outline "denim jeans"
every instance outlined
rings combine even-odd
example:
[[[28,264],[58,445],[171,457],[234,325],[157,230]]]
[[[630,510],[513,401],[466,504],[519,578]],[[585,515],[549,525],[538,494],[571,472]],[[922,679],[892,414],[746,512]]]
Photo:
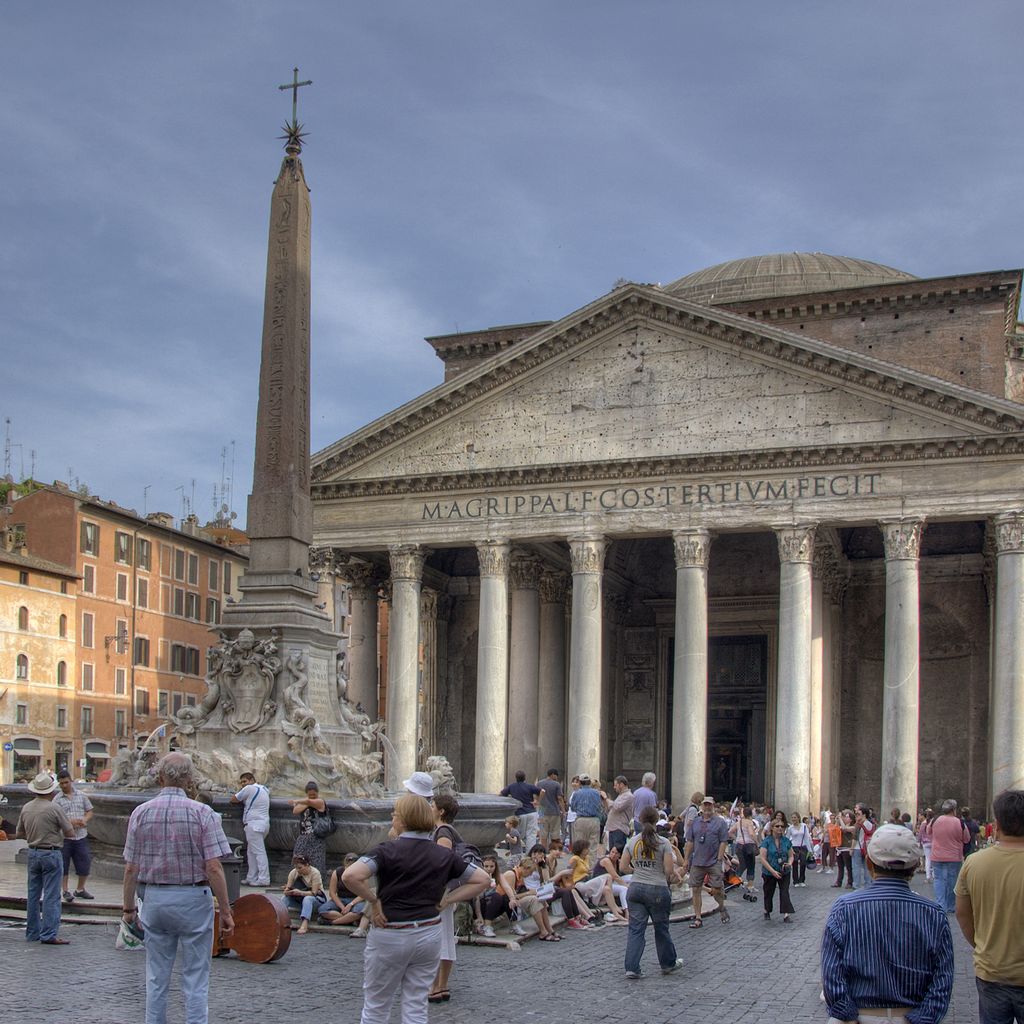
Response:
[[[26,941],[47,941],[56,938],[61,918],[61,883],[63,871],[63,858],[61,850],[36,850],[29,848],[28,853],[26,922]]]
[[[312,919],[313,913],[326,908],[327,898],[325,893],[318,896],[311,894],[300,897],[290,895],[284,896],[284,904],[290,909],[300,909],[300,918],[308,921]]]
[[[1015,1020],[1019,1024],[1024,1024],[1024,987],[1001,983],[994,983],[976,977],[976,983],[979,995],[979,1008],[981,1024],[1012,1024]]]
[[[852,870],[853,884],[855,889],[861,889],[869,887],[871,883],[871,879],[868,873],[865,861],[864,856],[859,847],[855,847],[852,852]]]
[[[646,945],[646,927],[649,918],[653,923],[656,948],[659,962],[663,970],[673,966],[677,958],[676,948],[670,935],[668,921],[671,905],[671,894],[668,886],[634,882],[629,885],[628,894],[629,921],[625,959],[625,971],[630,972],[639,972],[641,959]]]
[[[961,866],[960,861],[948,862],[934,861],[932,865],[934,877],[935,899],[947,913],[955,913],[955,898],[954,889]]]
[[[208,1024],[208,988],[213,934],[214,910],[211,889],[205,886],[165,886],[147,885],[145,889],[140,917],[145,933],[146,967],[146,1009],[145,1024],[166,1024],[168,989],[178,947],[182,950],[181,985],[186,1024]]]

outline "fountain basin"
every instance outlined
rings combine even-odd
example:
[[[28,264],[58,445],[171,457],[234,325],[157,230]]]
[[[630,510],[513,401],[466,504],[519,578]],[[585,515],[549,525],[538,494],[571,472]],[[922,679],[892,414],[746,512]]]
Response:
[[[123,872],[123,848],[129,817],[135,808],[157,794],[158,790],[135,791],[83,785],[76,788],[88,795],[95,811],[88,825],[93,859],[92,873],[100,877],[119,878]],[[328,808],[338,826],[337,831],[326,839],[328,868],[339,866],[345,853],[363,854],[387,838],[396,794],[373,798],[327,800]],[[474,844],[484,853],[492,851],[505,834],[504,819],[516,811],[519,801],[498,796],[468,793],[458,795],[460,811],[454,824],[465,842]],[[292,850],[299,830],[290,799],[271,798],[271,827],[265,841],[274,883],[283,883],[290,866]],[[232,804],[228,795],[213,795],[213,806],[222,816],[226,836],[240,843],[244,840],[241,804]],[[22,806],[34,797],[24,784],[0,787],[9,802],[4,807],[5,816],[15,823]]]

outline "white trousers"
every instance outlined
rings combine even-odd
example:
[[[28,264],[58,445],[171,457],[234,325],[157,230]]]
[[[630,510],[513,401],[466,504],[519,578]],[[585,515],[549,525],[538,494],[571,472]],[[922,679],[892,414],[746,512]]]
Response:
[[[363,1007],[360,1024],[388,1024],[394,1000],[401,993],[401,1024],[428,1024],[427,996],[437,971],[440,958],[442,924],[420,928],[396,929],[372,927],[364,949]]]
[[[606,875],[583,880],[576,884],[575,889],[586,899],[596,904],[601,901],[602,896],[604,889],[608,882],[608,876]]]
[[[525,845],[525,853],[528,854],[532,847],[537,844],[539,833],[539,816],[538,812],[519,814],[519,830]]]
[[[270,876],[269,865],[265,847],[265,832],[255,832],[250,825],[246,824],[243,829],[246,840],[247,872],[246,879],[250,884],[269,886],[270,882]]]

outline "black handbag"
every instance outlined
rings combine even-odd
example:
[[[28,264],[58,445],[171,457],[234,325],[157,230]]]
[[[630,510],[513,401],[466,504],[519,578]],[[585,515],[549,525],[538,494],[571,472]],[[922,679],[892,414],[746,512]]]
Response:
[[[312,833],[318,838],[325,839],[337,831],[337,825],[330,813],[326,812],[316,812],[316,816],[312,824]]]

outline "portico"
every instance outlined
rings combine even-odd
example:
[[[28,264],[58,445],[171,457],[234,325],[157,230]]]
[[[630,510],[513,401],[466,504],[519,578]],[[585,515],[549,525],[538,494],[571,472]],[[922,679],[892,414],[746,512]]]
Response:
[[[802,813],[857,799],[908,810],[951,793],[982,806],[999,785],[1024,784],[1024,651],[1019,624],[1024,592],[1024,406],[1011,400],[762,321],[754,295],[742,315],[654,287],[627,285],[553,325],[536,325],[480,362],[411,404],[314,456],[315,541],[342,554],[359,589],[360,622],[371,622],[364,579],[391,575],[386,726],[404,772],[430,752],[447,754],[463,788],[495,792],[521,767],[533,778],[551,767],[604,779],[621,771],[634,780],[652,767],[676,803],[696,789],[760,800]],[[925,289],[899,278],[853,289],[883,297]],[[1016,308],[1013,287],[992,283],[992,303]],[[836,339],[844,320],[836,311],[826,326],[819,311],[816,331]],[[786,304],[837,307],[834,288],[828,302],[786,298]],[[444,596],[444,620],[419,594]],[[369,631],[360,628],[361,664],[368,664]],[[422,636],[441,630],[445,642],[423,646]],[[420,749],[427,737],[444,739],[445,749]]]

